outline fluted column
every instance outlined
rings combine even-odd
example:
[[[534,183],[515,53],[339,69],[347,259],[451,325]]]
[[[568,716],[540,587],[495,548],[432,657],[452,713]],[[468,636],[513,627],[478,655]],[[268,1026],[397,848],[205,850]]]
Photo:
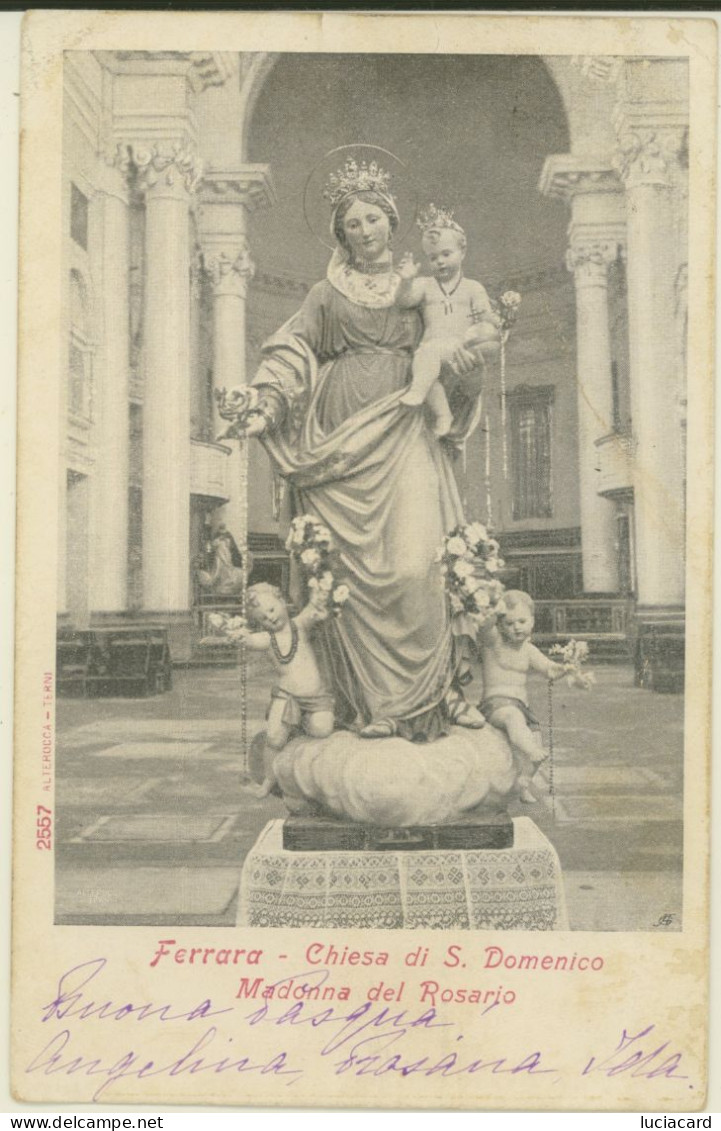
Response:
[[[567,255],[567,265],[574,275],[576,298],[579,487],[582,539],[583,588],[585,592],[616,592],[618,585],[618,570],[615,543],[615,516],[613,503],[598,494],[598,482],[596,441],[610,433],[613,426],[613,404],[610,337],[608,307],[608,267],[617,257],[618,245],[615,241],[596,242],[573,241]]]
[[[221,248],[216,244],[205,256],[205,264],[212,281],[213,295],[213,389],[229,388],[246,382],[246,307],[247,289],[255,269],[247,246],[244,241],[239,245],[232,245]],[[228,470],[229,502],[223,507],[222,519],[241,547],[247,543],[247,445],[234,443],[229,457]],[[214,419],[217,435],[225,426],[214,407]]]
[[[619,587],[614,504],[598,494],[597,442],[613,430],[613,394],[608,295],[608,268],[616,258],[625,240],[622,188],[617,174],[606,159],[595,159],[588,155],[560,154],[549,156],[545,161],[539,188],[544,195],[566,200],[571,208],[567,265],[574,275],[576,303],[578,440],[579,494],[582,541],[583,588],[587,593],[616,592]]]
[[[618,167],[626,187],[627,223],[630,380],[634,446],[634,492],[639,606],[661,608],[683,605],[684,598],[684,511],[681,425],[678,401],[678,354],[675,341],[675,283],[677,268],[675,229],[674,174],[675,153],[683,138],[681,130],[637,129],[619,133]]]
[[[146,201],[145,253],[146,261],[143,428],[143,603],[146,610],[174,612],[189,608],[190,381],[189,203],[200,174],[192,155],[176,146],[170,153],[136,148],[132,154]]]
[[[107,168],[102,188],[92,201],[99,235],[96,250],[100,309],[99,314],[102,327],[101,346],[96,358],[96,377],[99,390],[97,462],[93,479],[94,561],[91,576],[90,606],[93,611],[104,612],[124,610],[127,604],[129,438],[129,285],[128,279],[129,225],[125,178],[118,170]]]
[[[266,165],[242,164],[232,168],[210,168],[204,177],[200,215],[200,229],[204,263],[213,287],[213,383],[215,389],[231,388],[246,382],[246,303],[248,286],[253,277],[255,268],[250,255],[246,233],[250,214],[257,209],[267,207],[275,198],[270,170]],[[218,515],[242,549],[247,543],[247,515],[248,445],[234,442],[228,457],[227,484],[229,499]],[[217,435],[227,427],[216,413],[214,419]]]

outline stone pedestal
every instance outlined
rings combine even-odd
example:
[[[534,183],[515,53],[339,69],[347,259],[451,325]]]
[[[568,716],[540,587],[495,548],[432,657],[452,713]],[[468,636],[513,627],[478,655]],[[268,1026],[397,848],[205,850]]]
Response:
[[[282,848],[283,822],[275,819],[266,826],[244,862],[241,878],[238,926],[247,927],[374,929],[568,930],[568,924],[561,870],[555,849],[529,817],[514,818],[514,847],[497,850],[365,851],[308,852],[288,851]]]

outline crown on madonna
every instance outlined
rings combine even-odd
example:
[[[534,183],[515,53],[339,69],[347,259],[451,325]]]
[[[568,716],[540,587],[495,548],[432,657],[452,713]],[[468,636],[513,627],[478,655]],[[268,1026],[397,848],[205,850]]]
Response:
[[[358,192],[375,191],[387,197],[391,194],[389,190],[390,174],[384,171],[375,161],[358,163],[353,157],[348,157],[342,169],[331,175],[323,191],[323,196],[335,208],[343,198]]]
[[[426,210],[420,213],[416,222],[422,233],[444,229],[448,229],[464,234],[463,229],[453,218],[454,214],[453,210],[443,207],[438,207],[432,202]]]

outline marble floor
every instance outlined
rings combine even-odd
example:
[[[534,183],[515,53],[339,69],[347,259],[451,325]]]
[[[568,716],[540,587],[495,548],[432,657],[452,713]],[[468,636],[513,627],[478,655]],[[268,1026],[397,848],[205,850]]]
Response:
[[[267,821],[285,813],[278,799],[254,800],[236,789],[242,754],[239,736],[239,675],[236,669],[176,670],[173,690],[151,699],[59,700],[57,710],[56,801],[56,922],[70,924],[235,925],[241,862]],[[634,689],[631,667],[607,665],[596,668],[597,686],[588,694],[557,685],[553,694],[553,757],[537,775],[538,804],[512,810],[532,817],[557,848],[563,869],[570,923],[573,930],[679,930],[681,923],[683,741],[683,698]],[[248,688],[249,734],[262,727],[271,673],[262,666],[251,672]],[[544,741],[548,744],[547,684],[541,680],[531,686],[531,704],[544,727]]]

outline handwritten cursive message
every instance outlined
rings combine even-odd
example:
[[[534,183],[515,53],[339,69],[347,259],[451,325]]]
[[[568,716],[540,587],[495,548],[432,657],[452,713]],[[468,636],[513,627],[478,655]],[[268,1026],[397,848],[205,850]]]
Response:
[[[657,1033],[654,1023],[637,1028],[622,1025],[616,1046],[583,1054],[573,1040],[565,1064],[554,1063],[542,1048],[503,1047],[492,1023],[500,1007],[497,1002],[477,1010],[472,1032],[466,1032],[456,1022],[442,1017],[435,1008],[401,1009],[366,1000],[354,1007],[322,1006],[318,1000],[298,1000],[289,1005],[270,996],[248,1013],[246,1004],[220,1005],[208,997],[189,1002],[112,999],[103,991],[103,976],[109,964],[102,956],[73,966],[60,976],[52,997],[40,1008],[39,1021],[46,1033],[43,1045],[23,1067],[27,1075],[86,1077],[89,1097],[94,1101],[113,1099],[113,1088],[122,1081],[135,1080],[140,1087],[132,1093],[140,1099],[147,1081],[225,1075],[272,1077],[275,1083],[289,1088],[308,1074],[378,1078],[392,1074],[402,1080],[482,1075],[562,1078],[598,1076],[688,1081],[684,1051]],[[273,982],[275,992],[290,983],[303,983],[310,991],[323,986],[331,974],[328,968],[313,968]],[[118,1056],[103,1057],[101,1028],[128,1029],[128,1048]],[[254,1035],[258,1029],[277,1031],[278,1043],[268,1055],[253,1055]],[[178,1040],[180,1051],[170,1056],[153,1053],[153,1045],[169,1032]]]

